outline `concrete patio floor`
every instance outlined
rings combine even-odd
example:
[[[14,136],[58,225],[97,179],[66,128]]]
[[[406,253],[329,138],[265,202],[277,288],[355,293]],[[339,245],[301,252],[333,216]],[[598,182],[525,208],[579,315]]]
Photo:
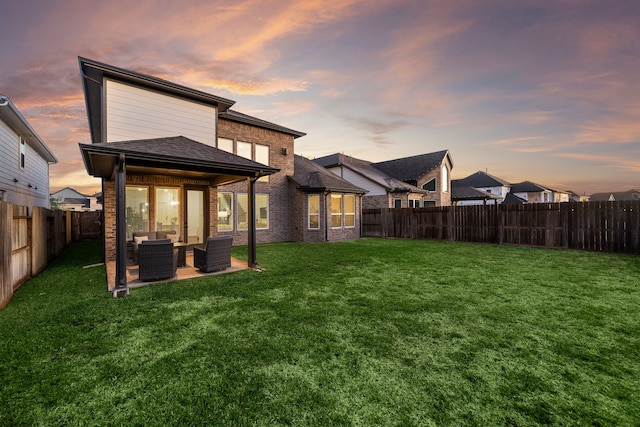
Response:
[[[193,266],[193,251],[186,251],[186,266],[177,268],[176,277],[157,281],[141,281],[138,277],[138,265],[128,264],[126,268],[128,288],[132,289],[157,283],[168,282],[187,279],[210,276],[245,270],[249,269],[247,262],[231,257],[231,267],[224,270],[208,273],[202,273]],[[107,278],[109,291],[115,290],[115,261],[106,263]]]

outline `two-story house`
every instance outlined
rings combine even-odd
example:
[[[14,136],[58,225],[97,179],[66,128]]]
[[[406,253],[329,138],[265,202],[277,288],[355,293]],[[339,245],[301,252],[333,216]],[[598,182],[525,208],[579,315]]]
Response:
[[[6,201],[14,204],[31,207],[36,206],[50,208],[49,191],[49,165],[57,163],[56,157],[39,136],[8,97],[0,95],[0,201]]]
[[[460,206],[485,204],[502,203],[505,199],[511,188],[511,184],[499,178],[482,171],[478,171],[464,178],[452,180],[452,184],[455,203]]]
[[[438,152],[425,154],[375,163],[338,153],[314,159],[315,162],[357,186],[367,190],[367,194],[363,198],[363,207],[368,208],[390,208],[444,206],[451,204],[450,185],[451,170],[453,166],[448,149]]]
[[[307,230],[318,231],[317,225],[330,228],[330,232],[321,233],[327,241],[359,237],[362,191],[334,186],[326,190],[332,196],[330,208],[320,212],[321,204],[309,195],[306,188],[291,185],[297,162],[294,153],[294,140],[306,134],[231,109],[233,101],[158,78],[79,57],[92,143],[79,145],[89,175],[102,178],[105,248],[105,259],[116,263],[115,280],[110,280],[110,287],[126,288],[127,243],[135,232],[173,231],[179,241],[191,245],[201,244],[207,237],[225,233],[234,236],[234,244],[248,244],[248,266],[257,265],[255,243],[294,240],[309,235],[295,229],[304,223]]]

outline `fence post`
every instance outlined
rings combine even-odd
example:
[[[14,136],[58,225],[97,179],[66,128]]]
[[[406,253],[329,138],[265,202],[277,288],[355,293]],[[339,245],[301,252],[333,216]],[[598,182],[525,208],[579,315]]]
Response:
[[[9,301],[13,294],[12,265],[12,247],[11,228],[13,221],[13,207],[7,202],[0,201],[0,236],[3,236],[0,240],[0,262],[2,267],[0,273],[0,308],[4,307]]]

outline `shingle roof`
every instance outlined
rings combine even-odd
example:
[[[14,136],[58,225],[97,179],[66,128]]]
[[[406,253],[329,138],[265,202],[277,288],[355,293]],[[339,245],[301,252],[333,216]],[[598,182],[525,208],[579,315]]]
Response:
[[[492,199],[496,200],[501,198],[496,195],[492,194],[482,190],[480,190],[470,186],[464,187],[452,187],[451,192],[451,198],[453,201],[470,200],[483,200]]]
[[[474,187],[488,187],[511,186],[508,182],[482,171],[478,171],[473,174],[461,179],[451,180],[452,187],[465,187],[469,186]]]
[[[273,130],[287,134],[293,135],[296,138],[307,135],[306,133],[298,131],[279,125],[230,109],[226,111],[218,114],[219,118],[244,123],[263,128]]]
[[[517,196],[512,193],[507,193],[507,194],[503,202],[503,204],[523,204],[528,202],[524,199]]]
[[[611,200],[620,201],[629,201],[640,200],[640,190],[631,189],[633,190],[618,192],[595,193],[590,196],[590,201],[607,201]]]
[[[295,155],[294,160],[294,175],[287,177],[297,184],[300,189],[308,191],[327,191],[354,193],[363,194],[367,191],[341,178],[320,165],[299,155]]]
[[[523,181],[523,182],[512,184],[511,188],[511,192],[515,193],[532,192],[537,192],[548,191],[549,189],[545,187],[530,181]]]
[[[392,160],[374,163],[373,166],[392,177],[402,181],[416,181],[420,178],[440,165],[448,154],[448,150],[444,150],[436,152],[429,153]]]
[[[347,167],[356,173],[385,188],[389,192],[403,192],[426,193],[426,191],[388,175],[376,167],[370,162],[339,153],[333,154],[312,160],[322,166],[329,168],[339,166]]]
[[[209,172],[219,169],[223,173],[231,173],[244,174],[248,176],[257,173],[268,175],[276,172],[279,170],[204,144],[182,136],[172,137],[90,144],[79,144],[81,149],[87,170],[92,176],[105,176],[113,166],[111,158],[120,154],[124,154],[128,165],[136,163],[148,166],[185,170]]]

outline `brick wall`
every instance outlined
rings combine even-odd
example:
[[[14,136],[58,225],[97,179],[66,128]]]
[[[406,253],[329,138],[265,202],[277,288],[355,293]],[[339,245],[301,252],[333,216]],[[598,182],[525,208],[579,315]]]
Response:
[[[295,240],[295,236],[290,209],[292,204],[291,192],[287,175],[294,175],[294,138],[290,135],[227,120],[219,119],[218,137],[232,139],[235,144],[240,141],[269,146],[269,166],[280,169],[280,171],[270,176],[268,182],[255,182],[255,188],[256,194],[263,193],[269,194],[269,230],[256,230],[256,237],[257,243],[262,243]],[[218,187],[218,192],[232,192],[234,204],[234,231],[224,231],[234,236],[234,244],[247,244],[248,231],[236,229],[237,193],[247,193],[247,182],[242,182]],[[282,150],[286,148],[286,155]]]

